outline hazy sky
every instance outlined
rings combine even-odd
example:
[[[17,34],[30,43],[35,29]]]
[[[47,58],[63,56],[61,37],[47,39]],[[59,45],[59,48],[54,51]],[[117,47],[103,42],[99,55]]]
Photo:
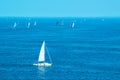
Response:
[[[45,17],[72,17],[76,16],[85,17],[92,17],[103,16],[101,17],[106,16],[110,16],[114,17],[119,16],[120,18],[120,0],[0,0],[0,16],[26,16],[30,17],[30,16],[34,17],[32,16]]]

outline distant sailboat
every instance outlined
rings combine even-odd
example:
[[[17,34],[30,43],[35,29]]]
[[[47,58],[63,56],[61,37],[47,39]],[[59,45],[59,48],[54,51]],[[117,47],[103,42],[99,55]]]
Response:
[[[73,29],[75,25],[74,21],[71,26]]]
[[[30,22],[28,22],[27,27],[28,28],[30,28]]]
[[[51,63],[46,62],[45,59],[45,41],[43,41],[41,49],[39,54],[38,63],[34,63],[33,65],[38,66],[44,66],[45,67],[52,66],[52,61],[50,56],[49,53],[48,54],[50,62]],[[48,52],[48,50],[46,51]]]
[[[36,24],[36,20],[34,23],[34,26],[36,26],[37,22]]]
[[[14,30],[15,29],[17,25],[16,21],[13,26]]]

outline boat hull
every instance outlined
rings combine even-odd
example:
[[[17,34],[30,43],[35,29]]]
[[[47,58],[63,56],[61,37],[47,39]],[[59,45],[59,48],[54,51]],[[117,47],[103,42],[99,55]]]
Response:
[[[37,66],[41,66],[48,67],[53,65],[50,63],[45,62],[43,63],[35,63],[32,65]]]

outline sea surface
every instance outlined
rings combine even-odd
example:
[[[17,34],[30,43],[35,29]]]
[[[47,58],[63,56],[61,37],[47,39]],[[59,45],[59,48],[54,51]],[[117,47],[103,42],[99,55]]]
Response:
[[[63,17],[50,18],[44,17],[39,18],[29,17],[0,17],[0,80],[120,80],[120,18],[110,18],[100,17],[102,18],[96,17],[92,18],[78,17],[67,18]],[[33,66],[33,63],[37,62],[41,46],[43,41],[45,41],[51,57],[53,65],[50,67],[41,67]],[[70,27],[74,21],[74,27]],[[49,63],[49,60],[46,55],[46,59]]]

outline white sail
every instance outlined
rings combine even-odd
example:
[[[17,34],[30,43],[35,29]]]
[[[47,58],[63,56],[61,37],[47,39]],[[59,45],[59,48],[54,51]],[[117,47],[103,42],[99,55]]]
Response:
[[[38,61],[40,62],[41,61],[45,61],[45,42],[43,42],[42,45],[39,56]]]
[[[28,29],[30,26],[30,22],[28,22],[27,27]]]
[[[72,26],[72,28],[74,28],[74,24],[75,25],[73,21]]]
[[[37,22],[36,24],[36,20],[34,23],[34,26],[36,26]]]
[[[15,22],[13,27],[15,28],[17,25],[17,23]]]

